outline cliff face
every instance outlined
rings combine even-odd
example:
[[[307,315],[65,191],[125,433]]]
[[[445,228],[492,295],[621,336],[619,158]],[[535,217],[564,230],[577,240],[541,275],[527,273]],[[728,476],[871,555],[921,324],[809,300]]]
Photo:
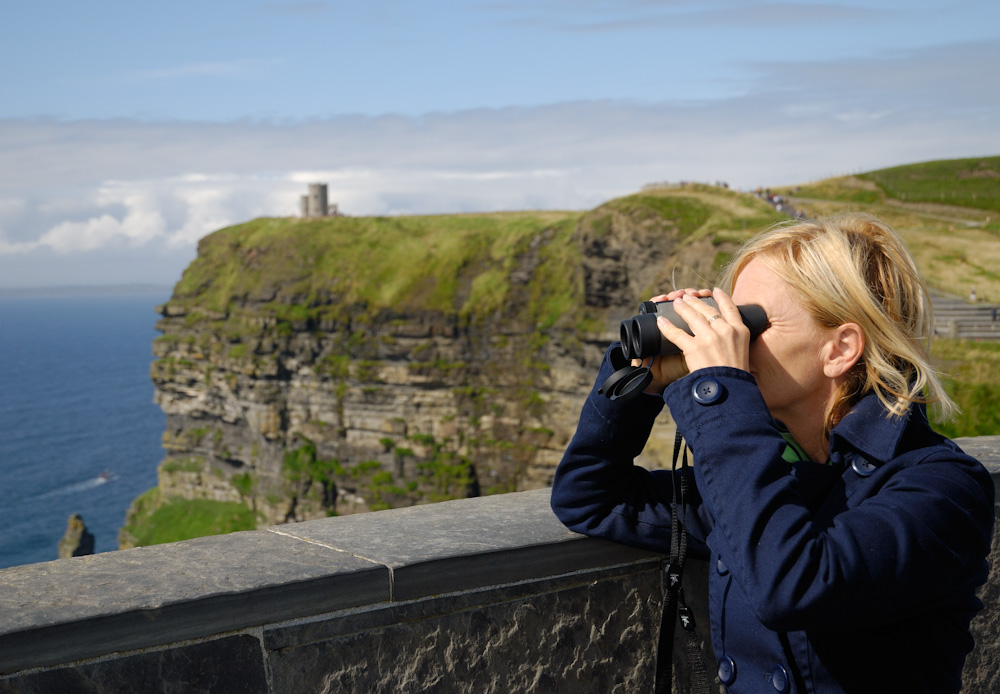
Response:
[[[162,313],[152,369],[157,401],[168,417],[163,443],[167,455],[159,467],[159,500],[175,498],[242,502],[254,509],[261,526],[481,494],[531,489],[548,485],[608,343],[617,337],[618,322],[634,312],[637,302],[664,287],[711,284],[717,263],[746,235],[741,229],[759,227],[771,218],[766,205],[725,191],[691,188],[620,199],[589,212],[395,219],[259,220],[207,236]],[[648,450],[652,462],[669,448],[670,428],[664,426]],[[126,531],[123,547],[137,541]]]

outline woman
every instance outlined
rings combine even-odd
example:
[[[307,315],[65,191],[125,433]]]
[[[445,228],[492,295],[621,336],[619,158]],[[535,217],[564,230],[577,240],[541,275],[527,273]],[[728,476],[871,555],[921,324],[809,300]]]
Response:
[[[731,290],[681,290],[655,299],[675,301],[676,313],[688,323],[691,335],[660,318],[659,329],[683,354],[657,358],[649,367],[655,379],[639,398],[612,400],[593,391],[583,408],[578,429],[554,476],[552,508],[569,529],[666,553],[670,540],[670,505],[676,473],[645,470],[632,464],[665,402],[693,453],[695,466],[682,523],[691,546],[710,555],[709,599],[714,652],[719,659],[719,680],[732,692],[954,692],[960,689],[963,660],[974,645],[967,626],[981,605],[974,592],[986,579],[993,520],[994,487],[986,469],[928,426],[925,404],[932,400],[947,413],[953,408],[929,362],[925,346],[933,330],[930,302],[914,263],[897,235],[873,216],[851,215],[770,230],[750,242],[731,263],[723,284]],[[770,326],[752,343],[735,306],[755,303],[765,308]],[[602,384],[613,370],[607,357],[596,382]],[[718,311],[699,299],[712,295]]]

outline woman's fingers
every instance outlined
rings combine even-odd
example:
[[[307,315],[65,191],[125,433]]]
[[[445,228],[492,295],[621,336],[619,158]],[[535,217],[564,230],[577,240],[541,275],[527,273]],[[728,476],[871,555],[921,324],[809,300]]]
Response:
[[[670,342],[677,346],[685,355],[693,344],[694,337],[684,330],[678,327],[665,317],[661,315],[656,318],[657,325],[662,336]],[[681,311],[677,310],[677,315],[683,318]]]
[[[711,290],[705,289],[685,288],[687,289],[682,289],[674,290],[666,294],[656,296],[651,299],[653,301],[673,301],[683,296],[690,295],[705,297],[711,296]]]
[[[729,295],[721,289],[717,288],[713,290],[712,295],[718,305],[720,314],[725,318],[727,322],[734,326],[743,326],[743,319],[737,306]]]
[[[681,349],[688,367],[691,371],[712,366],[729,366],[749,370],[749,332],[744,325],[738,309],[726,292],[717,289],[712,294],[718,307],[712,306],[691,295],[685,295],[675,300],[674,307],[678,316],[686,322],[692,336],[663,319],[657,322],[663,336]]]
[[[716,316],[722,315],[720,310],[700,300],[700,298],[689,295],[686,295],[678,301],[675,309],[680,316],[686,320],[693,317],[704,319],[707,324]]]

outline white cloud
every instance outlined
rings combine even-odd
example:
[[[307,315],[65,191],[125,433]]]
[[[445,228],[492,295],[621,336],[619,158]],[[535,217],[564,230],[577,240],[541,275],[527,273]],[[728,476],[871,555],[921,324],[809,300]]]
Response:
[[[137,243],[159,234],[163,224],[162,217],[156,213],[130,213],[124,219],[119,220],[107,214],[81,222],[63,222],[50,229],[36,244],[40,246],[47,246],[59,253],[90,251],[104,247],[122,238]]]
[[[12,242],[8,241],[0,235],[0,255],[11,255],[27,253],[37,248],[39,244],[36,242]]]
[[[1000,49],[997,44],[981,43],[886,54],[864,60],[758,64],[763,83],[748,86],[745,96],[694,103],[607,101],[561,103],[529,108],[478,109],[418,116],[344,116],[292,122],[242,121],[227,124],[187,122],[0,120],[0,285],[32,261],[43,276],[56,256],[96,260],[97,254],[130,252],[167,258],[176,265],[155,270],[175,280],[199,238],[219,228],[260,216],[293,216],[308,182],[327,181],[331,200],[352,215],[488,211],[510,209],[586,209],[657,180],[724,180],[736,187],[777,186],[922,160],[1000,154],[1000,85],[987,74]]]

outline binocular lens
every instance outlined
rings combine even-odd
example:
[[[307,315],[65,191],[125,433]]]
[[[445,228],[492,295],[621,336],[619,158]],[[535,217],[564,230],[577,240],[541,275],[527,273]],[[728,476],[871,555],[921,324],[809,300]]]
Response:
[[[663,339],[656,322],[656,314],[643,313],[621,322],[620,335],[623,352],[628,359],[640,359],[656,355],[668,353],[678,353],[679,349]]]
[[[642,354],[643,350],[642,350],[641,327],[637,319],[633,318],[631,321],[631,328],[630,355],[636,355],[632,358],[640,358],[638,355]]]
[[[620,341],[624,355],[627,360],[635,358],[632,356],[635,352],[632,339],[633,332],[631,319],[627,320],[623,320],[620,325]]]

